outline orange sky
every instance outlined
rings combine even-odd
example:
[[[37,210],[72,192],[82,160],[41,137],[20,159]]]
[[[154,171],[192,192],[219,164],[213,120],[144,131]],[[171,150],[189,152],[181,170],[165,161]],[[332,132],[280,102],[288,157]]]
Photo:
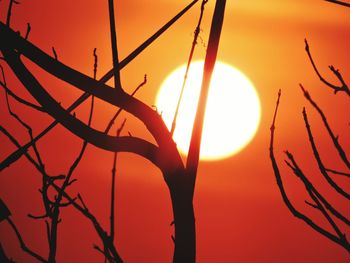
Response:
[[[301,115],[302,107],[307,106],[316,138],[328,163],[339,163],[329,149],[330,143],[318,117],[304,99],[298,85],[302,82],[323,108],[345,148],[350,150],[346,135],[349,119],[344,114],[348,109],[347,99],[343,93],[336,96],[321,84],[315,75],[304,51],[304,37],[308,39],[314,57],[325,76],[334,81],[326,66],[332,64],[341,69],[345,79],[349,79],[350,63],[346,56],[350,42],[350,31],[347,25],[350,10],[320,0],[298,1],[287,0],[247,1],[228,1],[218,58],[237,67],[251,79],[260,94],[262,110],[261,124],[253,142],[237,155],[221,161],[200,163],[195,195],[195,206],[197,229],[197,262],[281,263],[297,262],[346,263],[350,258],[346,251],[320,235],[292,216],[283,203],[275,181],[268,154],[269,132],[278,89],[282,89],[281,105],[277,121],[276,140],[276,154],[286,180],[287,190],[304,211],[311,210],[303,205],[304,189],[283,165],[282,150],[289,149],[318,183],[316,165],[312,157]],[[121,153],[118,160],[116,245],[125,262],[170,262],[172,255],[172,212],[168,190],[159,171],[150,163],[137,156]],[[14,7],[12,25],[16,30],[25,31],[27,22],[31,23],[32,30],[29,39],[36,45],[50,54],[52,45],[57,50],[59,60],[87,74],[92,75],[93,62],[92,51],[96,46],[99,57],[98,76],[102,76],[112,66],[111,59],[107,1],[36,1],[24,1]],[[136,96],[151,106],[161,82],[173,69],[186,62],[199,12],[199,3],[188,14],[121,72],[124,89],[131,92],[148,74],[148,83]],[[45,225],[27,218],[28,213],[40,213],[40,196],[37,190],[40,186],[40,178],[28,162],[23,158],[0,174],[0,197],[6,201],[27,243],[39,251],[45,250]],[[191,1],[162,0],[144,1],[117,1],[117,19],[118,43],[121,59],[126,56],[156,30]],[[107,227],[108,222],[109,186],[113,154],[90,145],[75,175],[78,181],[70,190],[80,192],[88,206]],[[91,248],[98,241],[89,223],[70,207],[63,213],[58,254],[58,262],[80,262],[83,256],[94,262],[101,260],[101,256]],[[57,127],[38,144],[48,171],[53,174],[65,173],[79,151],[81,141],[61,127]],[[48,91],[64,105],[68,105],[82,93],[32,67]],[[16,238],[6,225],[0,223],[0,242],[12,257],[20,262],[32,262],[20,250]],[[19,106],[13,108],[34,126],[34,133],[38,133],[50,122],[50,118]],[[5,105],[5,95],[1,91],[0,122],[25,142],[27,137],[14,120],[9,117]],[[93,126],[102,129],[116,110],[99,101]],[[150,139],[143,125],[129,116],[125,132],[130,131],[133,135]],[[211,0],[206,9],[201,36],[206,43],[209,34],[209,26],[214,4]],[[24,97],[30,97],[7,70],[9,86]],[[1,160],[15,149],[6,138],[1,136]],[[5,22],[8,1],[0,1],[0,20]],[[204,58],[205,46],[198,44],[195,55],[196,59]],[[87,105],[77,112],[78,117],[87,118]],[[348,208],[343,200],[338,200],[338,207]]]

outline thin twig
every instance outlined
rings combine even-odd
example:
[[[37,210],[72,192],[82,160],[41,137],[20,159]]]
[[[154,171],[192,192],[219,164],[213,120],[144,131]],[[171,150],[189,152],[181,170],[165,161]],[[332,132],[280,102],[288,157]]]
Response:
[[[308,119],[307,113],[304,107],[303,112],[303,116],[308,135],[309,139],[313,152],[313,154],[316,160],[319,167],[319,169],[321,173],[330,185],[331,186],[339,193],[343,196],[348,199],[350,199],[350,194],[346,192],[334,181],[332,179],[328,174],[326,169],[324,166],[319,153],[315,142],[313,136],[310,125]]]
[[[287,207],[294,216],[300,219],[316,231],[328,238],[334,242],[342,246],[348,251],[350,251],[350,247],[345,247],[343,242],[339,240],[339,238],[318,225],[306,215],[298,211],[291,202],[284,188],[282,179],[278,165],[275,157],[274,150],[274,144],[275,124],[280,98],[280,92],[279,92],[273,119],[270,130],[271,131],[270,136],[270,147],[269,149],[270,157],[277,184],[279,188],[282,198]]]
[[[324,1],[328,2],[344,6],[349,7],[350,7],[350,4],[342,1],[334,0],[326,0]]]
[[[200,150],[200,142],[201,142],[204,117],[206,104],[209,91],[209,87],[217,56],[218,48],[222,29],[225,10],[226,0],[217,0],[215,7],[211,26],[206,55],[204,64],[202,84],[194,122],[186,164],[186,168],[188,175],[191,179],[191,184],[192,198],[194,193],[196,179],[199,160]]]
[[[326,168],[326,171],[330,172],[334,174],[340,175],[350,178],[350,173],[348,173],[337,171],[333,169]]]
[[[110,130],[114,124],[116,119],[121,113],[124,110],[121,108],[119,108],[115,114],[109,122],[104,132],[106,134],[108,134]],[[130,95],[133,96],[138,92],[140,88],[144,86],[147,82],[147,76],[145,73],[143,82],[138,85]]]
[[[10,23],[12,12],[13,3],[14,4],[19,4],[19,2],[14,0],[10,0],[9,5],[7,16],[6,23],[7,26],[10,27]]]
[[[321,212],[332,227],[337,234],[338,235],[340,244],[345,248],[350,249],[350,245],[346,239],[345,235],[344,234],[337,225],[327,212],[322,204],[313,191],[314,187],[310,187],[310,184],[304,184],[305,187],[310,197],[312,198],[316,205],[317,209]],[[305,176],[301,169],[296,162],[293,156],[290,152],[286,151],[286,154],[288,158],[291,162],[290,168],[292,169],[296,176],[300,178]]]
[[[31,27],[30,23],[27,23],[27,29],[25,37],[26,41],[28,39],[30,31],[31,31]]]
[[[175,16],[156,32],[131,53],[124,59],[119,63],[119,71],[123,68],[128,64],[147,48],[151,44],[163,34],[168,29],[200,0],[194,0],[189,4]],[[56,120],[46,128],[40,133],[31,141],[27,143],[17,150],[5,158],[0,164],[0,171],[4,169],[13,163],[21,157],[27,150],[34,143],[39,140],[60,122]],[[90,93],[84,93],[71,105],[67,109],[68,113],[72,111],[90,97]],[[108,81],[113,75],[113,69],[110,69],[99,81],[100,83],[104,83]]]
[[[43,262],[47,262],[44,258],[32,250],[28,248],[28,247],[25,243],[18,229],[13,221],[9,217],[6,219],[9,224],[14,231],[16,235],[22,249],[25,252],[31,256],[37,259],[38,261]]]
[[[97,50],[98,49],[94,48],[93,53],[94,59],[94,63],[93,76],[96,81],[97,72],[98,62],[98,57],[96,52]]]
[[[115,188],[116,172],[117,160],[118,152],[114,152],[113,161],[112,172],[111,191],[111,199],[110,218],[110,237],[112,242],[114,241],[115,235],[115,193],[116,189]],[[124,119],[124,120],[120,127],[117,129],[116,136],[119,137],[125,125],[126,121],[126,119]]]
[[[58,60],[58,56],[56,51],[54,47],[52,47],[52,51],[54,55],[55,60]]]
[[[340,91],[346,92],[347,95],[350,96],[350,91],[342,76],[340,72],[332,66],[329,67],[330,69],[333,73],[338,79],[341,83],[343,85],[339,86],[335,85],[326,80],[320,73],[313,59],[311,54],[309,45],[306,39],[305,40],[305,49],[306,51],[310,61],[314,69],[314,70],[321,81],[322,82],[329,87],[334,90],[334,93],[336,93]]]
[[[350,169],[350,163],[347,157],[345,152],[340,144],[339,145],[338,137],[334,135],[334,134],[329,124],[325,115],[321,109],[311,97],[309,93],[306,89],[304,89],[303,85],[300,84],[300,86],[303,92],[304,96],[316,110],[319,114],[326,129],[328,133],[331,138],[334,145],[340,157],[348,168]]]
[[[43,112],[45,113],[46,111],[40,106],[34,104],[30,102],[23,99],[17,95],[7,86],[1,81],[0,82],[0,86],[2,86],[5,91],[6,92],[7,92],[9,96],[10,96],[17,101],[22,104],[32,108],[38,111]]]
[[[182,99],[188,76],[188,74],[192,60],[200,31],[201,29],[201,24],[204,13],[204,9],[205,5],[208,1],[209,0],[203,0],[201,5],[201,9],[200,14],[197,25],[194,32],[194,36],[189,56],[185,73],[184,77],[183,82],[178,100],[175,112],[172,123],[171,130],[171,131],[172,136],[174,132],[176,127],[177,116]]]

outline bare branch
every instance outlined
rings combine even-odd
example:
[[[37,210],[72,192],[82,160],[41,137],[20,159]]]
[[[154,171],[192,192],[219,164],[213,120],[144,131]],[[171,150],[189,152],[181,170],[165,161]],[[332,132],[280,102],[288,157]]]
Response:
[[[350,245],[345,236],[345,235],[340,229],[334,221],[327,212],[322,204],[313,191],[314,188],[311,183],[309,183],[304,180],[302,180],[307,191],[309,195],[315,203],[317,208],[324,216],[329,223],[337,234],[338,238],[338,243],[348,250],[350,253]],[[292,169],[295,175],[300,178],[306,178],[306,177],[296,162],[293,156],[290,152],[286,152],[288,158],[291,162],[292,166]]]
[[[99,252],[106,257],[107,260],[112,263],[113,262],[114,262],[112,257],[111,256],[108,250],[106,251],[102,250],[99,246],[95,245],[93,245],[93,248]]]
[[[340,144],[339,145],[338,137],[334,135],[334,134],[328,123],[327,119],[325,115],[321,109],[311,97],[308,91],[304,89],[304,88],[300,83],[300,86],[303,92],[304,96],[316,110],[319,114],[328,133],[331,138],[334,145],[340,157],[348,168],[350,169],[350,163],[347,157],[345,152]]]
[[[319,169],[321,173],[330,185],[331,186],[340,194],[345,197],[345,198],[350,199],[350,194],[346,192],[334,181],[332,179],[328,174],[326,169],[323,164],[313,137],[311,129],[305,108],[303,110],[303,116],[308,135],[309,139],[313,152],[313,154],[317,162]]]
[[[109,19],[110,23],[111,43],[112,50],[113,66],[114,86],[115,89],[121,89],[122,91],[121,79],[120,81],[119,63],[118,52],[117,43],[117,39],[115,23],[114,6],[114,0],[108,0],[109,8]]]
[[[115,190],[116,185],[115,187],[116,172],[117,160],[118,153],[116,151],[114,154],[113,161],[112,172],[111,191],[111,199],[110,218],[110,237],[113,243],[114,240],[115,234]],[[125,125],[126,121],[126,119],[124,119],[124,120],[120,127],[117,129],[116,136],[119,137]]]
[[[196,3],[198,2],[198,0],[194,0],[175,16],[143,43],[124,59],[120,62],[119,67],[119,71],[128,64],[151,44],[176,22],[180,18]],[[21,148],[9,155],[5,160],[1,162],[0,167],[0,171],[7,167],[14,162],[20,158],[27,150],[32,144],[39,140],[60,122],[56,120],[45,129],[33,140],[27,143]],[[72,111],[87,99],[90,95],[89,93],[85,93],[77,99],[73,104],[68,107],[67,111],[70,112]],[[113,75],[113,69],[110,69],[99,81],[100,83],[104,83],[108,81]],[[5,31],[7,31],[4,26],[0,21],[0,35],[3,35],[4,39],[8,37],[7,34],[14,34]],[[30,58],[32,59],[35,58],[36,54]],[[29,56],[33,52],[28,52]]]
[[[104,132],[106,134],[108,134],[110,130],[114,124],[116,119],[120,114],[123,110],[123,108],[119,108],[118,110],[112,118],[108,124]],[[144,75],[144,81],[137,86],[135,90],[134,90],[130,96],[132,96],[133,97],[141,87],[143,87],[147,82],[147,75]]]
[[[25,100],[20,97],[17,95],[2,82],[0,80],[0,86],[2,86],[5,91],[10,96],[16,100],[18,102],[22,104],[32,108],[38,111],[46,113],[44,109],[41,107]]]
[[[319,210],[319,207],[313,203],[309,202],[310,201],[305,201],[306,204],[315,209]]]
[[[218,49],[221,32],[223,23],[226,0],[217,0],[216,3],[212,21],[207,50],[206,56],[204,64],[202,84],[199,100],[196,112],[196,116],[194,121],[191,139],[188,154],[186,165],[186,169],[188,174],[192,181],[191,185],[192,193],[192,197],[194,191],[197,171],[199,159],[200,149],[200,145],[202,134],[205,110],[208,94],[211,77],[213,72],[216,60]]]
[[[30,23],[27,23],[27,29],[25,37],[26,41],[28,39],[30,31],[31,31],[31,28]]]
[[[47,261],[41,256],[35,252],[28,248],[23,239],[18,229],[14,223],[10,218],[7,218],[7,221],[11,227],[14,231],[16,235],[22,249],[25,252],[31,256],[37,259],[38,261],[46,263]]]
[[[278,186],[281,193],[282,198],[287,207],[294,216],[302,220],[316,231],[338,244],[343,245],[343,244],[338,237],[324,229],[318,225],[306,215],[298,211],[291,202],[284,188],[282,179],[278,165],[275,157],[274,150],[273,146],[274,146],[275,120],[276,121],[277,114],[280,98],[280,92],[279,92],[274,115],[270,131],[271,131],[270,138],[270,147],[269,149],[271,162]],[[350,247],[348,247],[347,250],[350,251]]]
[[[175,144],[172,139],[161,117],[149,107],[133,97],[121,91],[116,97],[115,93],[116,91],[105,85],[100,84],[94,80],[80,73],[72,71],[65,71],[67,77],[74,82],[84,81],[77,86],[82,87],[86,86],[88,91],[94,95],[123,108],[144,122],[147,128],[162,147],[158,147],[151,143],[142,139],[134,137],[120,137],[118,138],[104,134],[88,126],[68,113],[65,109],[50,96],[21,61],[16,53],[3,50],[4,55],[8,58],[8,63],[14,72],[21,80],[23,84],[28,90],[45,109],[52,116],[73,133],[92,144],[100,148],[111,151],[115,151],[132,152],[142,156],[152,162],[163,171],[170,169],[175,169],[174,165],[180,169],[183,167],[182,161]],[[172,160],[167,159],[160,151],[166,149],[167,153],[173,156]]]
[[[350,178],[350,174],[348,173],[337,171],[333,169],[326,168],[326,171],[330,172],[334,174],[340,175]]]
[[[209,1],[207,0],[203,0],[201,5],[201,9],[199,19],[196,28],[194,32],[194,36],[189,56],[182,86],[180,94],[178,100],[175,112],[172,123],[171,130],[171,132],[172,136],[174,132],[176,127],[176,122],[178,113],[182,98],[187,79],[189,70],[191,64],[198,38],[201,28],[200,29],[204,11],[205,4]]]
[[[12,12],[13,3],[14,4],[19,4],[19,2],[14,0],[10,0],[9,5],[8,11],[7,14],[6,24],[9,28],[10,27],[10,23]]]
[[[334,0],[326,0],[324,1],[328,2],[344,6],[349,7],[350,7],[350,4],[342,1]]]
[[[0,244],[0,259],[1,259],[3,263],[14,263],[16,262],[11,259],[6,256],[5,252],[2,247],[1,242]]]
[[[334,90],[334,93],[337,93],[339,91],[347,92],[346,93],[349,97],[350,95],[350,91],[342,76],[339,71],[340,70],[337,70],[332,66],[329,67],[330,69],[338,79],[341,83],[343,85],[339,86],[335,85],[327,81],[320,73],[312,57],[310,50],[309,45],[306,39],[305,40],[305,49],[309,58],[310,61],[314,69],[314,70],[321,81],[322,82],[329,87]]]
[[[52,49],[54,56],[55,60],[59,60],[58,59],[57,53],[54,47],[52,47]]]

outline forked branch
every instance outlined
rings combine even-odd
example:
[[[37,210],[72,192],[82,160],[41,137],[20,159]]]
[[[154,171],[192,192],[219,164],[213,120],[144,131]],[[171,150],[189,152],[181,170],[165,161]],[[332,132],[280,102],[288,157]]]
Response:
[[[325,79],[320,73],[313,59],[311,54],[309,45],[306,39],[305,40],[305,49],[309,58],[310,61],[317,75],[322,82],[329,87],[334,90],[334,93],[336,93],[340,91],[345,92],[349,97],[350,95],[350,91],[348,86],[345,82],[339,70],[334,68],[334,66],[329,66],[329,68],[339,81],[341,84],[341,86],[336,86],[338,85],[333,84]]]
[[[279,92],[273,119],[270,130],[271,131],[270,136],[270,147],[269,149],[270,157],[277,184],[281,194],[283,200],[287,207],[293,215],[303,221],[317,232],[345,248],[350,253],[350,245],[344,236],[335,235],[331,233],[322,227],[317,224],[310,218],[301,212],[297,209],[295,207],[290,200],[285,190],[279,168],[275,157],[274,150],[274,138],[276,127],[275,125],[277,116],[278,108],[279,106],[281,93]],[[314,201],[317,199],[318,200],[311,188],[309,188],[310,193],[311,191],[311,196]],[[316,203],[316,207],[320,208],[319,207],[319,203]],[[291,165],[290,165],[291,168],[296,168]]]

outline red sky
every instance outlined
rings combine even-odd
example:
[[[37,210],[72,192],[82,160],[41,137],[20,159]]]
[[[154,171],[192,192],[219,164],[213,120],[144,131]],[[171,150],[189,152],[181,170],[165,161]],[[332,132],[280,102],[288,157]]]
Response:
[[[290,149],[316,183],[321,183],[308,141],[301,113],[303,105],[310,111],[311,123],[326,162],[335,167],[339,163],[318,117],[304,99],[297,84],[303,83],[324,110],[345,148],[350,150],[347,134],[349,120],[345,113],[348,109],[347,98],[343,93],[336,96],[320,82],[314,73],[304,50],[304,37],[308,39],[315,60],[326,77],[335,82],[327,67],[332,64],[341,69],[345,80],[349,79],[350,63],[346,56],[350,42],[350,32],[347,24],[350,10],[321,0],[228,1],[218,58],[242,70],[252,81],[260,94],[262,117],[259,129],[251,144],[234,157],[220,161],[200,163],[194,202],[197,227],[197,262],[281,263],[297,262],[344,263],[350,260],[349,254],[342,248],[323,237],[292,216],[283,203],[277,187],[268,154],[269,132],[278,89],[282,89],[281,105],[277,121],[276,140],[276,154],[285,178],[288,192],[296,205],[323,223],[322,219],[303,203],[305,197],[304,189],[283,165],[283,150]],[[160,172],[153,165],[139,157],[129,154],[120,154],[118,161],[116,239],[117,247],[125,262],[171,262],[173,247],[170,224],[172,220],[171,205],[168,191]],[[36,1],[23,1],[13,9],[12,28],[25,32],[27,22],[31,23],[30,41],[50,54],[54,45],[60,61],[92,76],[93,60],[92,51],[96,46],[99,57],[98,76],[102,76],[111,66],[108,13],[107,1]],[[199,3],[188,14],[121,72],[124,89],[131,92],[148,74],[148,83],[136,96],[151,106],[161,83],[173,69],[186,62],[199,12]],[[45,225],[26,217],[28,213],[40,214],[40,177],[27,161],[23,158],[0,174],[0,196],[8,205],[27,243],[39,251],[45,251]],[[146,1],[116,1],[118,43],[121,59],[126,56],[156,30],[185,6],[189,1],[162,0]],[[91,211],[95,213],[104,225],[108,225],[109,189],[113,154],[90,145],[75,175],[78,181],[70,191],[80,192]],[[58,262],[98,261],[103,259],[91,246],[98,242],[90,223],[69,207],[62,216],[58,254]],[[53,174],[65,173],[80,149],[81,141],[60,126],[38,143],[48,171]],[[82,93],[32,67],[52,95],[64,105],[68,105]],[[32,262],[21,251],[15,237],[6,224],[0,224],[0,242],[11,257],[20,262]],[[28,138],[15,121],[8,116],[3,90],[0,92],[0,124],[6,127],[24,143]],[[16,112],[33,125],[35,135],[51,121],[50,117],[14,105]],[[93,126],[102,129],[116,110],[99,101]],[[143,126],[129,116],[126,129],[136,136],[151,138]],[[201,37],[207,42],[214,1],[208,1]],[[7,68],[8,83],[19,95],[30,98]],[[6,138],[1,136],[1,160],[15,149]],[[5,21],[8,1],[0,1],[1,21]],[[199,44],[196,50],[196,59],[204,58],[205,48]],[[87,119],[87,105],[77,112],[78,117]],[[343,200],[335,198],[338,208],[349,208]]]

